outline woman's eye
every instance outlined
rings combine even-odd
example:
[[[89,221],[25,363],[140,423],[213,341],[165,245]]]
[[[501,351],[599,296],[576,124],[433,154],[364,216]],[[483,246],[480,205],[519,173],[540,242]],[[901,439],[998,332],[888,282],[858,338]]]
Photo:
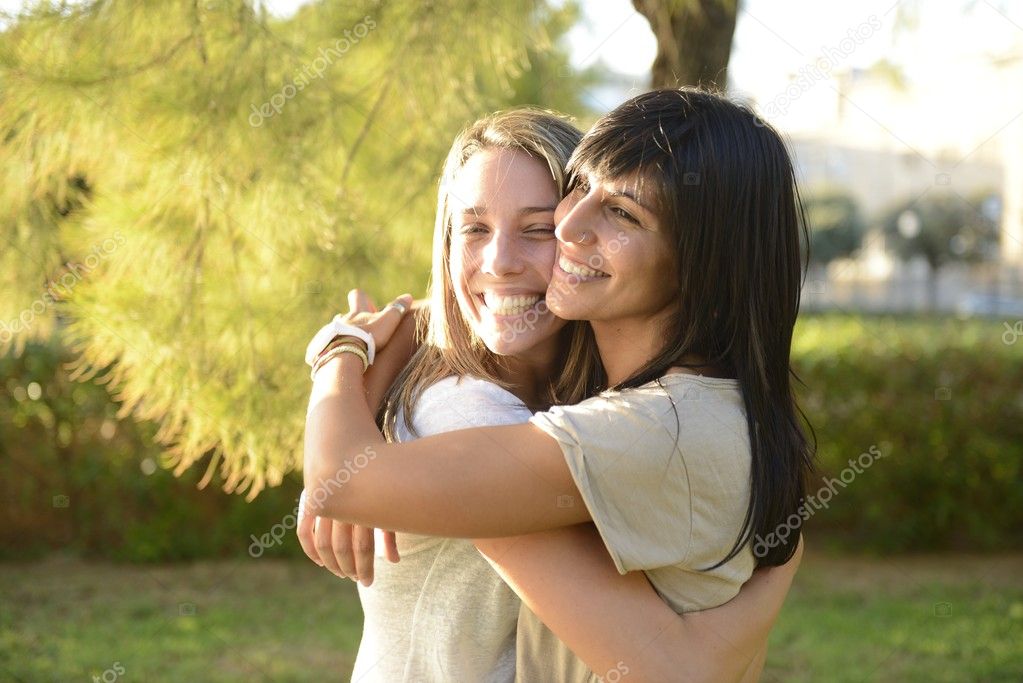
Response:
[[[555,226],[551,224],[536,224],[527,228],[526,232],[531,235],[545,236],[554,234],[555,230]]]
[[[486,231],[486,226],[478,223],[474,223],[472,224],[468,224],[461,227],[459,232],[464,235],[472,234],[476,234]]]
[[[620,207],[611,207],[611,211],[618,216],[629,222],[637,224],[640,222],[625,210]]]

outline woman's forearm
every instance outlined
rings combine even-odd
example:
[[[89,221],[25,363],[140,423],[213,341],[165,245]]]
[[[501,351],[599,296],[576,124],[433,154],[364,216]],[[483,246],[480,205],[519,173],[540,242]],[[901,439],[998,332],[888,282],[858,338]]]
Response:
[[[464,538],[504,536],[534,532],[589,521],[585,505],[562,505],[563,500],[577,501],[581,498],[556,441],[531,425],[476,428],[430,436],[404,443],[385,443],[367,406],[361,376],[362,362],[353,354],[343,354],[317,373],[306,421],[304,479],[310,510],[319,516],[397,531]]]
[[[475,540],[478,548],[526,604],[598,676],[627,666],[630,681],[756,681],[762,668],[769,632],[777,617],[799,563],[802,547],[786,566],[756,571],[736,598],[721,607],[678,616],[661,600],[642,572],[618,573],[595,529],[590,523],[512,538]]]
[[[722,678],[718,661],[723,657],[719,647],[711,652],[691,646],[695,635],[679,615],[660,599],[642,572],[618,573],[592,525],[578,526],[511,538],[475,541],[478,548],[529,608],[596,674],[604,678],[616,670],[632,681],[728,681],[736,678]]]
[[[385,443],[370,411],[362,374],[362,362],[356,355],[344,353],[321,368],[315,375],[306,420],[304,446],[304,483],[310,503],[320,516],[334,516],[340,513],[339,505],[357,492],[358,487],[349,486],[343,495],[336,495],[368,461],[376,456],[374,447]]]

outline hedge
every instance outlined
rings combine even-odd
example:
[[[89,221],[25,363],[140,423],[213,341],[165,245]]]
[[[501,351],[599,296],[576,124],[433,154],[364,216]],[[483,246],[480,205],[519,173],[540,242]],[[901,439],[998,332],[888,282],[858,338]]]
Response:
[[[797,393],[818,438],[818,467],[809,488],[807,536],[817,547],[876,552],[1023,550],[1023,337],[1012,344],[1012,321],[963,321],[946,318],[896,318],[822,315],[803,318],[797,327],[792,364],[803,383]],[[129,561],[159,561],[247,555],[298,556],[301,552],[289,528],[280,543],[269,537],[290,525],[301,481],[291,475],[281,487],[264,491],[253,503],[221,491],[215,482],[201,491],[195,487],[202,470],[191,470],[178,479],[159,465],[160,449],[152,444],[154,426],[117,418],[117,404],[99,383],[70,381],[60,365],[67,359],[57,345],[30,345],[22,356],[0,358],[0,487],[0,559],[27,558],[58,549],[83,556]]]
[[[1023,341],[1006,332],[1016,323],[938,318],[902,318],[827,315],[806,317],[797,327],[792,364],[805,384],[798,393],[818,437],[818,472],[808,492],[817,493],[828,479],[836,492],[827,507],[820,506],[808,523],[808,536],[825,546],[883,551],[994,550],[1023,548]],[[868,464],[844,487],[834,481],[872,448],[885,456],[863,458]]]

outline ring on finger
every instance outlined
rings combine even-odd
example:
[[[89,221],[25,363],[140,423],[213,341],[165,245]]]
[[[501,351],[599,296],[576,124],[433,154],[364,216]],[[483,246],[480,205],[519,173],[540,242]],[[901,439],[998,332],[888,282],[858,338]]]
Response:
[[[396,309],[397,309],[400,315],[404,315],[408,310],[406,305],[399,301],[395,300],[388,305]]]

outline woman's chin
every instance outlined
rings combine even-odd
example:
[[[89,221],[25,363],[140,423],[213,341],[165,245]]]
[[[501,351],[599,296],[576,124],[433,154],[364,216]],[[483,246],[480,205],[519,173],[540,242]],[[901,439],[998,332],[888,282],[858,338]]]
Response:
[[[555,325],[546,320],[542,325],[531,326],[513,325],[501,325],[500,329],[492,328],[485,330],[476,329],[478,335],[490,352],[500,356],[517,356],[526,357],[535,352],[546,342],[553,342],[557,332],[562,326],[561,320]]]
[[[591,318],[590,312],[585,303],[578,301],[577,295],[570,298],[549,298],[548,303],[549,310],[556,316],[564,320],[586,320]]]
[[[520,356],[526,354],[537,345],[537,341],[520,337],[509,338],[509,335],[495,334],[491,336],[483,337],[483,341],[490,352],[499,356]]]

